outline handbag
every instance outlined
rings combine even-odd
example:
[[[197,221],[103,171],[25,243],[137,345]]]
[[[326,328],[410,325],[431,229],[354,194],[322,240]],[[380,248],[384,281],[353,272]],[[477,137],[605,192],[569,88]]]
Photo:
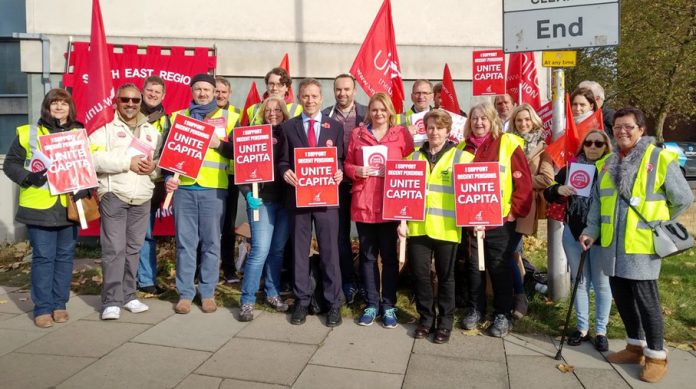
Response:
[[[636,213],[643,223],[651,229],[653,234],[653,239],[654,249],[657,255],[663,258],[678,254],[691,248],[694,244],[694,238],[682,224],[675,221],[660,221],[656,223],[649,223],[637,209],[621,194],[622,200]]]
[[[565,222],[565,218],[567,209],[567,199],[564,198],[562,202],[550,202],[547,206],[545,212],[547,219],[554,220],[562,222]]]
[[[86,221],[89,222],[96,220],[100,218],[99,205],[97,197],[95,193],[92,193],[91,196],[81,199]],[[67,216],[68,220],[80,223],[77,207],[72,193],[67,194],[68,199],[67,204]]]

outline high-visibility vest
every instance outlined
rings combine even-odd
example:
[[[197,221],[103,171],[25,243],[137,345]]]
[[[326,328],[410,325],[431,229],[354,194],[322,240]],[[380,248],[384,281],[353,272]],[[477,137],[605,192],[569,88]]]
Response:
[[[202,165],[198,176],[195,180],[181,175],[180,186],[187,186],[197,184],[202,187],[208,188],[227,189],[229,184],[228,179],[228,175],[231,169],[230,166],[231,161],[227,158],[223,157],[220,153],[213,149],[207,148]],[[226,111],[219,108],[209,117],[211,119],[224,117]],[[175,119],[178,114],[190,117],[189,109],[185,109],[172,114],[172,123]],[[228,136],[232,131],[235,123],[228,119],[227,124],[226,132]]]
[[[411,116],[415,113],[411,107],[409,110],[396,116],[395,124],[398,125],[408,126],[412,124],[410,120]]]
[[[163,115],[157,120],[151,123],[154,128],[162,135],[166,134],[168,130],[171,126],[171,123],[168,115],[164,114],[166,115]]]
[[[678,155],[668,150],[661,149],[653,145],[649,145],[642,158],[632,190],[630,201],[649,223],[670,220],[670,215],[663,186],[668,169],[669,164],[678,161]],[[602,247],[609,247],[612,243],[615,236],[615,225],[618,209],[617,205],[618,193],[611,176],[606,168],[607,164],[611,159],[618,158],[618,154],[612,153],[599,160],[596,164],[598,175],[600,203],[600,242]],[[653,236],[650,227],[643,222],[635,212],[629,209],[626,219],[624,241],[624,250],[626,254],[654,254]]]
[[[471,153],[456,148],[452,148],[443,155],[432,169],[426,169],[426,208],[424,221],[408,221],[409,236],[421,236],[426,235],[434,239],[451,242],[461,242],[461,227],[456,227],[454,188],[453,165],[457,163],[467,163],[472,161],[474,157]],[[414,160],[427,160],[427,158],[421,151],[416,151],[405,159]]]
[[[67,204],[66,195],[52,195],[49,190],[48,182],[41,187],[30,186],[25,188],[20,186],[19,193],[19,206],[27,208],[42,210],[52,208],[58,199],[64,208]],[[16,131],[20,145],[24,148],[26,155],[24,164],[25,169],[29,170],[29,165],[35,150],[41,150],[38,141],[38,136],[51,134],[45,126],[24,125],[16,128]]]
[[[259,112],[262,105],[263,104],[259,103],[251,106],[247,109],[247,115],[249,119],[249,125],[258,125],[263,124],[264,117],[263,116],[263,112]],[[287,103],[286,106],[290,118],[298,116],[302,113],[303,109],[302,105],[297,103]]]
[[[236,111],[234,105],[229,105],[228,110],[222,110],[222,117],[224,117],[227,124],[227,131],[228,137],[232,132],[234,127],[236,127],[240,120],[240,115]],[[229,160],[228,174],[233,175],[235,174],[234,165],[234,159]]]

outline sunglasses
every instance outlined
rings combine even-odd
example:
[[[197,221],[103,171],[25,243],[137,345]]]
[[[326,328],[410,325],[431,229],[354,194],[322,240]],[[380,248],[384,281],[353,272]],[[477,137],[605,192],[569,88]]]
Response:
[[[594,144],[595,147],[597,148],[601,148],[605,146],[605,142],[604,141],[594,140],[596,141],[587,140],[583,143],[585,147],[590,147]]]
[[[124,104],[128,103],[129,101],[135,104],[139,104],[141,102],[141,98],[137,97],[119,97],[119,101]]]

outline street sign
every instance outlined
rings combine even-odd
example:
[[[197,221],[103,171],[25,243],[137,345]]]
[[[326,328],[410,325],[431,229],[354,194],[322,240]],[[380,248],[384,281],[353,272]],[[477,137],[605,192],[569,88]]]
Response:
[[[537,0],[503,0],[503,50],[507,53],[516,52],[550,50],[617,45],[619,44],[619,2],[615,0],[587,0],[557,1],[549,2]]]
[[[543,51],[542,54],[542,67],[575,67],[576,63],[577,51]]]

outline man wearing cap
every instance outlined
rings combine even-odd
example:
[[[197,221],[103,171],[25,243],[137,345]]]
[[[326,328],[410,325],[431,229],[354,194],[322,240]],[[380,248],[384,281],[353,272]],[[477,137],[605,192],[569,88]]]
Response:
[[[178,114],[213,124],[216,128],[197,179],[181,176],[180,180],[169,176],[165,179],[167,192],[174,192],[173,203],[176,233],[176,285],[180,298],[175,308],[175,313],[186,314],[190,312],[192,301],[196,294],[194,283],[197,253],[200,252],[200,269],[198,287],[202,303],[201,309],[205,313],[214,312],[217,308],[214,298],[215,290],[219,276],[220,240],[228,188],[228,172],[233,154],[231,143],[224,141],[235,125],[232,121],[224,121],[222,110],[217,105],[214,94],[216,82],[211,75],[203,73],[192,77],[191,85],[193,100],[188,108],[174,113],[171,118],[173,122]]]

